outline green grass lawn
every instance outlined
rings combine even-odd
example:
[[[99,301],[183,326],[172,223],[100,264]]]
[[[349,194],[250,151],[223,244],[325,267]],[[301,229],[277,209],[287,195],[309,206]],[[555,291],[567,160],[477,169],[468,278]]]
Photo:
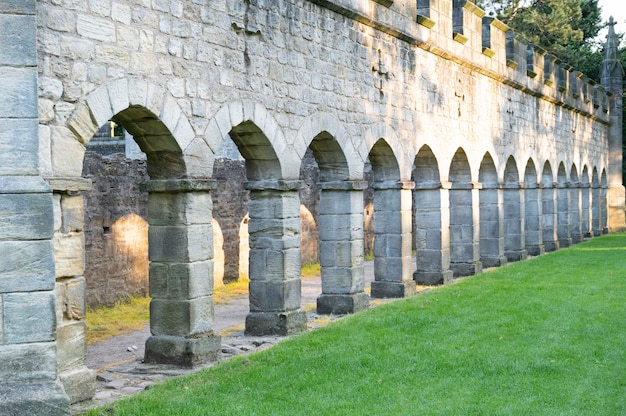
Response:
[[[462,280],[415,297],[390,303],[340,320],[326,327],[295,337],[260,353],[232,359],[193,375],[174,379],[128,399],[91,411],[90,415],[487,415],[626,415],[626,235],[618,234],[593,239],[580,245]]]

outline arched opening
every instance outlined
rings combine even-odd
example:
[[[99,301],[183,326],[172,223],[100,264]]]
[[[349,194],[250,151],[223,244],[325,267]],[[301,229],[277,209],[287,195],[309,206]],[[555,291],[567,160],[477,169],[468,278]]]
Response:
[[[313,157],[319,169],[319,186],[321,191],[319,198],[319,243],[321,282],[321,293],[317,300],[317,312],[321,314],[344,314],[366,309],[369,303],[368,296],[364,291],[363,248],[363,190],[366,185],[363,181],[350,181],[348,165],[344,153],[336,139],[329,132],[321,132],[314,137],[309,146],[307,153]],[[301,167],[301,178],[303,173]]]
[[[478,189],[474,190],[469,163],[466,155],[463,149],[459,148],[452,159],[449,172],[449,179],[451,183],[451,188],[449,192],[450,218],[450,268],[456,276],[473,275],[482,272],[482,266],[479,259],[479,248],[478,244],[479,230],[474,226],[477,222],[474,199],[478,205]]]
[[[525,248],[528,254],[533,256],[540,255],[544,253],[542,230],[542,221],[541,190],[538,183],[536,167],[532,159],[529,159],[526,165],[524,176],[524,190],[523,188],[525,210],[524,213],[524,221],[525,227],[524,231],[525,239]]]
[[[399,166],[394,152],[385,139],[380,138],[373,146],[369,153],[369,158],[372,168],[372,184],[374,195],[373,201],[374,221],[374,280],[371,285],[371,296],[376,298],[395,297],[405,297],[415,293],[415,283],[412,277],[411,231],[410,227],[411,205],[410,192],[414,185],[410,182],[401,180]]]
[[[592,173],[592,180],[591,184],[592,188],[591,200],[591,211],[592,215],[591,222],[591,230],[592,236],[598,236],[602,234],[601,223],[601,210],[600,206],[601,202],[601,188],[599,175],[596,167],[594,167]]]
[[[558,197],[552,170],[550,163],[546,161],[542,171],[541,188],[542,212],[542,236],[544,247],[546,252],[557,250],[559,246],[557,234],[557,223],[558,219],[557,215],[558,209],[557,203]]]
[[[481,162],[479,173],[479,181],[482,186],[480,193],[479,217],[480,229],[480,259],[483,267],[498,267],[506,264],[506,258],[504,255],[504,235],[502,201],[502,192],[500,189],[495,164],[490,154],[486,153]]]
[[[576,166],[573,164],[570,171],[569,202],[569,207],[570,211],[569,218],[569,232],[572,244],[576,244],[582,241],[581,222],[581,212],[582,208],[581,201],[581,186]]]
[[[294,179],[283,179],[281,165],[271,142],[262,130],[252,121],[246,120],[233,127],[229,133],[239,152],[245,160],[246,175],[247,181],[245,185],[250,192],[248,232],[249,236],[249,290],[250,312],[246,317],[245,332],[250,335],[284,335],[306,330],[306,314],[301,308],[301,287],[300,274],[301,268],[300,245],[300,204],[299,191],[301,187],[301,181]]]
[[[429,146],[424,145],[417,154],[414,160],[412,178],[415,184],[415,189],[413,193],[413,226],[414,244],[416,255],[416,270],[413,277],[416,283],[422,285],[433,285],[446,283],[452,280],[452,271],[450,271],[449,218],[448,212],[443,212],[448,198],[447,190],[441,182],[437,158]]]
[[[565,167],[562,161],[559,165],[557,175],[557,235],[560,248],[561,247],[569,247],[572,243],[569,231],[569,220],[570,216],[569,199],[569,184]]]
[[[526,259],[527,255],[525,248],[525,241],[524,232],[525,228],[524,219],[524,198],[523,189],[520,185],[519,175],[517,165],[514,158],[510,156],[507,161],[504,174],[503,193],[504,226],[505,230],[505,255],[508,261],[512,262]]]
[[[581,210],[581,233],[583,238],[589,238],[592,236],[591,227],[591,194],[592,190],[591,188],[588,167],[584,166],[581,178],[580,186]]]

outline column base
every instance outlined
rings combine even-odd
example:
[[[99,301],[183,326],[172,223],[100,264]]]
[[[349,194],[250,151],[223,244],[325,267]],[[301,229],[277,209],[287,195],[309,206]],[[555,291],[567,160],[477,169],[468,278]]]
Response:
[[[531,256],[537,256],[545,254],[545,246],[543,245],[534,245],[528,246],[527,244],[526,248],[527,254]]]
[[[52,380],[27,383],[28,382],[4,382],[0,383],[0,414],[8,416],[38,415],[55,416],[66,416],[70,415],[70,405],[69,400],[62,387],[58,382]]]
[[[505,255],[506,257],[508,262],[514,262],[518,261],[525,260],[527,259],[528,255],[527,251],[525,249],[523,250],[517,250],[505,251]]]
[[[471,263],[451,263],[450,268],[453,273],[453,277],[458,277],[469,276],[479,274],[482,272],[482,263],[479,261]]]
[[[415,295],[416,291],[416,286],[415,281],[411,280],[407,281],[398,282],[384,281],[373,281],[371,284],[371,298],[402,298]]]
[[[158,335],[149,337],[146,343],[144,361],[149,364],[169,364],[178,366],[191,368],[203,364],[217,360],[221,355],[221,337],[213,333],[201,336],[194,338],[190,338],[179,336]]]
[[[572,244],[577,244],[583,241],[583,235],[581,234],[572,234],[571,236]]]
[[[501,256],[497,257],[481,257],[482,268],[484,269],[488,268],[499,267],[505,266],[508,262],[506,257],[504,256]]]
[[[94,397],[96,389],[96,373],[95,371],[84,366],[78,368],[65,371],[59,373],[59,378],[69,399],[71,404],[90,399]]]
[[[330,314],[341,315],[355,313],[369,308],[369,296],[363,292],[351,294],[322,294],[317,299],[317,314]]]
[[[450,270],[443,271],[430,272],[422,271],[418,271],[414,272],[413,277],[416,284],[430,286],[435,285],[446,284],[452,282],[453,278],[453,272]]]
[[[252,312],[247,315],[245,325],[245,335],[260,336],[273,335],[284,336],[294,334],[307,330],[307,317],[305,312],[300,309],[287,312]]]
[[[564,239],[559,239],[558,243],[560,248],[566,248],[572,246],[572,240],[571,238],[568,238]]]
[[[545,252],[549,252],[558,250],[560,248],[560,244],[559,241],[544,241],[544,244]]]

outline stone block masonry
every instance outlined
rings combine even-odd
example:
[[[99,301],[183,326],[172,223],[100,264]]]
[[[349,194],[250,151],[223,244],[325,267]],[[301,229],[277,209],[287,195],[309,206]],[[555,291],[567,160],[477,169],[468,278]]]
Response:
[[[0,387],[0,412],[67,414],[69,402],[89,398],[95,374],[84,366],[83,340],[85,224],[81,224],[80,206],[92,184],[82,176],[86,145],[101,126],[111,120],[123,126],[146,155],[150,289],[153,301],[146,361],[192,366],[218,357],[221,339],[213,331],[214,222],[217,165],[224,143],[232,143],[245,163],[240,171],[249,194],[250,302],[245,331],[258,334],[299,332],[306,328],[299,300],[302,232],[300,217],[303,166],[311,156],[318,166],[320,255],[323,280],[318,309],[334,313],[350,313],[368,307],[362,284],[363,247],[372,247],[376,264],[373,296],[410,296],[415,283],[446,283],[461,274],[479,273],[483,264],[500,265],[555,246],[563,247],[604,232],[624,230],[624,192],[621,175],[622,79],[616,37],[610,25],[601,83],[591,83],[584,75],[537,48],[469,2],[444,0],[315,0],[115,1],[53,0],[31,1],[0,0],[0,213],[0,243],[5,253],[24,252],[32,261],[9,255],[0,259],[0,292],[3,328],[0,349],[0,374],[7,382]],[[38,323],[33,334],[18,325],[36,317]],[[367,166],[371,166],[372,191],[363,189]],[[364,223],[373,221],[373,245],[369,243]],[[242,189],[218,198],[242,198]],[[374,197],[362,204],[364,192]]]

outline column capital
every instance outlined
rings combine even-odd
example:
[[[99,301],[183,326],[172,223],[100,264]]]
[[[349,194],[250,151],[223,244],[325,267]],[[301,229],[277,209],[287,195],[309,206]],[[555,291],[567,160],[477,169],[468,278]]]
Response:
[[[323,190],[334,190],[339,191],[343,190],[348,191],[361,191],[367,189],[368,185],[368,181],[358,180],[348,180],[344,181],[337,181],[319,182],[318,187]]]
[[[290,180],[265,180],[249,181],[244,183],[244,188],[251,191],[298,191],[304,188],[304,181],[297,179]]]
[[[46,179],[53,191],[53,192],[58,193],[71,194],[71,195],[83,192],[88,192],[92,190],[92,180],[79,177],[56,177]]]
[[[393,189],[404,190],[410,190],[415,189],[416,184],[412,181],[402,180],[396,181],[393,180],[389,181],[378,181],[372,183],[372,188],[378,190],[389,190]]]
[[[176,193],[199,192],[209,192],[214,189],[216,185],[216,179],[200,178],[186,178],[184,179],[176,179],[152,180],[140,186],[140,189],[145,192],[154,193]]]

